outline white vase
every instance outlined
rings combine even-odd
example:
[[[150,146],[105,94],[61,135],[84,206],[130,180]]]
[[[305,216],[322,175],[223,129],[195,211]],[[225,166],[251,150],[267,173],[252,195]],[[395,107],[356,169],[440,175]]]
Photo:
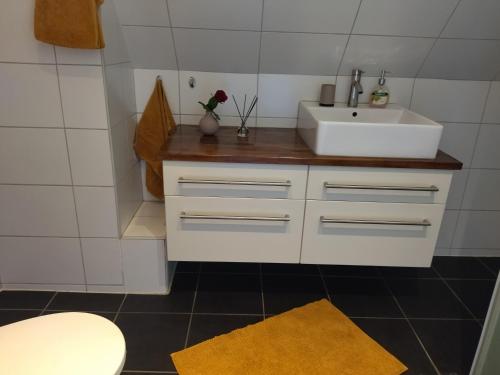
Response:
[[[207,111],[204,116],[200,119],[199,123],[199,127],[201,132],[206,135],[212,135],[216,133],[218,131],[219,127],[219,123],[215,116],[214,116],[213,112]]]

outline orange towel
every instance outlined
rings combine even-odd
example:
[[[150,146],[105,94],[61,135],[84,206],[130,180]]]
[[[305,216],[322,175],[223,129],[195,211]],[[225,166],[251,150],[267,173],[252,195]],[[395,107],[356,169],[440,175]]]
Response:
[[[35,11],[35,38],[43,42],[69,48],[92,49],[102,49],[105,45],[98,10],[104,0],[36,0]]]
[[[164,199],[162,161],[157,157],[160,151],[167,141],[168,135],[175,131],[176,125],[163,88],[162,81],[158,79],[155,86],[154,91],[148,102],[141,119],[136,129],[134,148],[139,157],[146,161],[147,165],[146,178],[146,184],[148,191],[156,197],[160,199]]]

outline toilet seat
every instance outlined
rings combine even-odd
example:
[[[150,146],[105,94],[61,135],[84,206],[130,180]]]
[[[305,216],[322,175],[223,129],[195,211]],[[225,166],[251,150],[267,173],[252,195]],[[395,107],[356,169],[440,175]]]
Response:
[[[124,365],[126,349],[123,335],[117,326],[109,320],[94,314],[70,312],[47,315],[26,320],[0,327],[0,374],[22,375],[119,375]]]

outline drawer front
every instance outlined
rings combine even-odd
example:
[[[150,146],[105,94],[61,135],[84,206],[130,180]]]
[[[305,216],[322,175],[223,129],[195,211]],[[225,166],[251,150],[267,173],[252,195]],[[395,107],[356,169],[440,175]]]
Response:
[[[409,266],[429,267],[431,263],[444,210],[444,205],[384,203],[307,201],[301,259],[301,263],[322,264]]]
[[[306,199],[323,200],[355,201],[376,202],[429,203],[445,204],[452,177],[452,172],[441,171],[407,170],[395,169],[331,167],[324,167],[310,166],[309,179]]]
[[[245,262],[276,262],[299,263],[304,209],[305,202],[298,200],[268,199],[180,197],[167,197],[165,201],[166,209],[168,259],[176,261],[222,261]]]
[[[170,196],[228,197],[268,198],[273,199],[305,199],[305,193],[307,177],[307,166],[293,166],[258,164],[230,163],[210,163],[165,161],[164,165],[165,195]]]

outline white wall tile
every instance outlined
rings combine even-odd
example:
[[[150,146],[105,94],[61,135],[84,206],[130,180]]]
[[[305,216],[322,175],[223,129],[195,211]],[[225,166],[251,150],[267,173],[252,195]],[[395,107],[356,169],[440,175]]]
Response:
[[[444,123],[443,123],[444,128],[439,148],[462,162],[465,168],[470,167],[473,155],[476,139],[481,125],[477,124]]]
[[[5,285],[5,289],[12,290],[20,290],[24,291],[28,290],[39,291],[46,291],[69,292],[86,292],[87,288],[85,284],[77,285],[79,284],[40,284],[14,283],[10,283]]]
[[[129,53],[134,68],[157,69],[177,69],[177,64],[175,54],[174,45],[170,28],[156,27],[124,26],[123,30]],[[153,48],[150,46],[156,46]]]
[[[346,34],[350,32],[359,6],[360,0],[311,0],[306,2],[299,0],[266,0],[264,3],[264,8],[263,29],[273,31],[332,33]]]
[[[496,0],[462,0],[443,33],[442,37],[465,38],[490,39],[500,39],[500,29],[498,26],[498,21],[500,18],[500,3]]]
[[[77,237],[78,233],[72,187],[49,186],[0,185],[0,227],[0,235],[9,236],[46,236],[69,237]]]
[[[415,77],[418,71],[434,42],[431,38],[418,38],[379,36],[352,35],[347,46],[339,74],[342,75],[350,75],[353,68],[361,68],[368,76],[378,76],[381,70],[384,69],[390,72],[395,76],[400,77]]]
[[[123,31],[120,25],[114,1],[105,1],[101,6],[101,22],[106,45],[103,50],[102,48],[103,60],[106,65],[121,63],[130,61],[129,54],[123,33]]]
[[[74,189],[79,228],[81,237],[119,237],[117,222],[117,208],[114,188],[110,187],[75,187]]]
[[[460,209],[462,201],[466,186],[469,170],[464,168],[463,170],[455,171],[453,177],[446,205],[447,209]]]
[[[473,168],[500,168],[500,125],[487,125],[483,124],[481,126],[472,163]]]
[[[500,65],[500,41],[486,40],[470,40],[448,39],[441,39],[437,41],[419,73],[419,77],[431,78],[473,80],[492,80],[498,72],[498,68]]]
[[[345,35],[320,34],[300,33],[287,33],[265,32],[262,36],[260,59],[260,72],[266,74],[298,74],[321,75],[336,75],[339,66],[349,37]]]
[[[64,129],[8,128],[0,128],[0,183],[19,184],[71,185],[71,180]]]
[[[257,120],[257,127],[261,127],[284,128],[296,128],[297,126],[297,118],[288,118],[266,117],[258,117]]]
[[[204,110],[198,101],[201,101],[205,103],[209,100],[210,96],[220,89],[225,91],[228,96],[228,100],[216,108],[215,112],[220,115],[231,116],[237,116],[238,114],[232,99],[233,94],[240,103],[243,100],[245,93],[250,101],[257,92],[257,74],[251,74],[212,73],[204,72],[180,71],[180,84],[181,110],[182,114],[203,114]],[[188,82],[190,77],[194,77],[196,81],[196,85],[193,89],[189,87]]]
[[[4,283],[21,283],[25,284],[29,283],[44,284],[85,284],[84,275],[79,240],[76,238],[51,238],[29,237],[0,237],[0,271]],[[45,289],[53,289],[50,285]]]
[[[227,72],[228,73],[257,73],[258,69],[258,56],[260,36],[259,33],[247,31],[206,30],[194,29],[174,29],[174,34],[177,56],[179,64],[179,69],[189,71]],[[168,69],[171,67],[160,67],[159,68]]]
[[[114,182],[113,177],[111,154],[108,131],[101,130],[67,129],[67,137],[73,182],[75,185],[98,186],[112,186]]]
[[[0,80],[3,88],[10,88],[0,90],[0,126],[60,127],[63,126],[62,116],[56,67],[51,65],[13,64],[0,63]]]
[[[135,84],[136,90],[136,104],[138,112],[143,112],[154,89],[157,77],[160,76],[163,82],[164,87],[170,107],[173,113],[180,113],[179,102],[179,78],[178,71],[174,70],[163,70],[141,69],[134,69]],[[188,82],[182,82],[187,86]]]
[[[468,181],[463,200],[462,209],[479,210],[500,210],[500,196],[498,188],[500,185],[500,170],[474,169],[470,171]]]
[[[491,249],[496,249],[500,248],[500,231],[497,229],[500,228],[500,211],[461,211],[458,222],[455,237],[453,243],[453,248],[468,248]]]
[[[55,49],[56,56],[56,60],[58,64],[65,64],[88,65],[102,65],[103,61],[102,60],[101,50],[94,50],[78,49],[56,46]]]
[[[133,216],[143,201],[143,195],[140,164],[138,162],[122,179],[118,180],[116,188],[117,189],[118,209],[118,213],[120,234],[124,233]]]
[[[222,127],[239,127],[241,122],[240,118],[237,116],[220,116],[219,125]],[[182,114],[182,125],[198,125],[203,115],[190,115]],[[248,128],[254,128],[256,125],[256,117],[249,117],[246,123]]]
[[[206,28],[238,30],[261,30],[262,0],[206,0],[202,1],[196,0],[168,0],[169,8],[172,18],[172,23],[174,27]]]
[[[386,86],[390,94],[390,103],[398,104],[405,108],[409,108],[410,106],[414,82],[414,78],[404,78],[388,77],[386,81]],[[346,103],[347,102],[351,85],[351,76],[337,76],[336,93],[336,102]],[[364,89],[363,93],[359,97],[359,103],[368,103],[372,93],[378,85],[379,77],[362,77],[361,83]]]
[[[155,26],[169,26],[169,18],[166,0],[144,0],[140,1],[134,0],[114,0],[119,20],[121,25],[132,25]]]
[[[81,241],[87,284],[100,285],[98,284],[111,285],[119,285],[123,284],[122,269],[122,256],[120,240],[116,239],[90,238],[83,238]]]
[[[85,128],[108,129],[108,124],[107,113],[102,68],[91,66],[78,66],[67,65],[58,67],[65,124],[66,128]]]
[[[440,232],[438,238],[436,248],[450,248],[452,244],[453,238],[457,223],[459,214],[460,211],[456,210],[446,210],[444,214],[442,223],[441,224]]]
[[[0,61],[7,62],[46,63],[54,63],[55,59],[53,46],[37,41],[34,36],[33,26],[34,12],[34,7],[33,0],[3,0],[1,5],[3,10],[0,13]]]
[[[165,262],[166,258],[165,247],[165,241],[161,240],[122,240],[124,276],[124,279],[127,293],[165,293],[166,289],[166,283]]]
[[[463,122],[478,123],[480,122],[488,91],[489,82],[467,81],[453,81],[426,79],[417,79],[415,83],[412,105],[412,109],[421,114],[427,116],[436,121],[451,122]]]
[[[128,63],[121,64],[109,65],[104,68],[106,87],[107,106],[109,117],[109,123],[111,127],[115,126],[116,124],[127,120],[137,112],[136,107],[135,90],[135,86],[132,66]]]
[[[490,93],[489,93],[486,107],[483,122],[488,123],[493,123],[500,124],[500,82],[492,82],[491,84]]]
[[[332,76],[313,76],[291,75],[275,75],[261,74],[259,77],[259,90],[258,117],[281,117],[296,118],[298,113],[298,105],[301,100],[305,100],[318,101],[319,99],[321,84],[326,83],[336,83],[336,77]]]
[[[441,31],[458,2],[458,0],[387,0],[364,0],[361,5],[353,31],[354,34],[377,35],[394,35],[428,37],[437,37]]]

